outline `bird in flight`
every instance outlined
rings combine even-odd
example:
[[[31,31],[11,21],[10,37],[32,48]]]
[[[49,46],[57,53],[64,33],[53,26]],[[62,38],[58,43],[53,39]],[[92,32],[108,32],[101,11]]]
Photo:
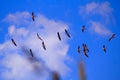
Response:
[[[84,24],[82,27],[82,32],[84,32],[85,28]]]
[[[114,37],[115,39],[115,35],[117,34],[112,34],[112,35],[109,39],[110,42]]]
[[[30,53],[32,57],[34,57],[33,54],[32,49],[30,49]]]
[[[44,42],[45,41],[42,41],[42,45],[44,49],[45,51],[46,49]]]
[[[13,44],[17,47],[17,45],[13,38],[11,40]]]
[[[60,41],[61,39],[59,32],[57,32],[57,35],[59,39]]]
[[[86,57],[88,57],[87,52],[86,44],[83,44],[83,52]]]
[[[35,21],[34,11],[33,13],[32,11],[32,20]]]
[[[37,34],[38,40],[39,38],[42,42],[43,41],[41,37],[40,37],[38,33]]]
[[[103,47],[103,51],[106,52],[106,48],[104,44]]]
[[[78,46],[78,50],[77,50],[79,54],[80,52],[80,46]]]
[[[66,29],[65,30],[66,35],[70,38],[70,35]]]
[[[84,46],[87,52],[88,51],[89,53],[89,50],[86,44],[84,44]]]

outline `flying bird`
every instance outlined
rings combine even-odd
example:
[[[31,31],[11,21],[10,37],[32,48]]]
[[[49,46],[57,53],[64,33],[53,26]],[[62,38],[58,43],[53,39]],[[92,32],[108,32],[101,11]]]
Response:
[[[34,56],[32,50],[33,49],[30,49],[30,53],[33,58]]]
[[[43,41],[41,37],[40,37],[38,33],[37,34],[38,40],[39,38],[42,42]]]
[[[112,35],[109,39],[110,42],[114,37],[115,39],[115,35],[117,34],[112,34]]]
[[[78,53],[80,53],[80,46],[78,46]]]
[[[84,44],[85,49],[89,52],[89,50],[86,44]]]
[[[70,35],[66,29],[65,30],[66,35],[70,38]]]
[[[17,45],[13,38],[11,40],[13,44],[17,47]]]
[[[82,27],[82,32],[84,32],[85,28],[84,24]]]
[[[86,57],[88,57],[87,52],[86,44],[83,44],[83,52]]]
[[[103,47],[103,51],[106,52],[106,48],[104,44]]]
[[[61,39],[59,32],[57,32],[57,35],[59,39],[60,41]]]
[[[42,45],[44,49],[45,51],[46,49],[44,42],[45,41],[42,41]]]
[[[88,57],[87,52],[84,48],[83,52],[86,57]]]
[[[35,21],[34,11],[33,13],[32,11],[32,20]]]

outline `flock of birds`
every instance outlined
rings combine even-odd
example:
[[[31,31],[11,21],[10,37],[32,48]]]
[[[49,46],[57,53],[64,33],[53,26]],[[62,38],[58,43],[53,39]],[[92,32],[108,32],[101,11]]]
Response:
[[[86,44],[83,43],[82,46],[84,55],[87,57],[88,57],[88,54],[86,54],[90,51],[89,50]],[[42,46],[45,51],[46,49],[46,47],[44,41],[39,35],[37,32],[37,36],[39,40],[40,39],[42,42]],[[109,39],[108,41],[111,41],[114,37],[115,39],[115,35],[117,34],[112,34]],[[68,37],[68,38],[72,38],[71,37],[68,31],[65,29],[65,32]],[[14,39],[12,38],[11,40],[13,44],[17,47],[17,45]],[[57,36],[60,41],[61,41],[61,37],[59,32],[57,32]],[[35,16],[33,11],[32,14],[32,20],[35,21]],[[106,51],[106,46],[104,45],[103,44],[102,48],[105,53]],[[83,24],[81,31],[84,32],[85,30],[85,26]],[[77,51],[79,54],[81,51],[81,49],[79,45]],[[33,53],[31,48],[30,50],[30,53],[33,58]]]
[[[87,58],[88,56],[88,54],[87,54],[89,51],[87,44],[82,43],[84,44],[82,44],[83,53]],[[37,35],[38,39],[42,41],[42,46],[45,51],[46,49],[46,47],[44,41],[37,32]],[[109,39],[108,41],[111,41],[114,37],[115,39],[116,34],[112,34]],[[68,31],[65,29],[65,34],[66,34],[68,38],[72,38],[71,37]],[[57,73],[54,73],[54,77],[53,75],[54,79],[55,80],[59,80]],[[58,32],[57,31],[57,36],[60,41],[62,40],[61,37],[60,33]],[[17,48],[17,44],[13,38],[11,40],[15,47],[16,46]],[[29,52],[32,57],[34,57],[34,55],[31,48],[30,50],[29,48]],[[78,46],[77,51],[79,54],[81,52],[81,48],[82,47]],[[32,21],[35,21],[35,16],[33,12],[32,13]],[[106,51],[106,46],[104,45],[103,44],[102,48],[105,53]],[[81,29],[82,32],[86,31],[85,30],[85,26],[83,25]],[[82,69],[83,67],[81,63],[80,66],[82,66]],[[81,74],[84,72],[83,70]],[[86,80],[84,79],[83,79],[81,80]],[[81,71],[80,70],[80,72],[81,72]]]

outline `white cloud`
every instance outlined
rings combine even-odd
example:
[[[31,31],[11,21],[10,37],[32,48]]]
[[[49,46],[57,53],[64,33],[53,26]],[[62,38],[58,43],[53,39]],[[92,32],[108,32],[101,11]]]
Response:
[[[18,54],[14,53],[10,54],[7,54],[3,60],[1,64],[4,65],[5,65],[5,69],[8,69],[6,70],[2,73],[1,72],[2,78],[3,76],[5,80],[27,80],[25,79],[29,80],[27,79],[32,80],[34,80],[32,79],[37,80],[38,78],[41,79],[41,76],[39,76],[35,75],[35,72],[36,70],[40,72],[44,71],[42,69],[43,69],[41,63],[36,62],[32,63],[28,61],[30,60],[24,59],[26,58]],[[34,67],[35,66],[39,66],[37,67],[42,68],[40,70],[38,69],[35,70]]]
[[[83,18],[87,20],[88,24],[90,23],[92,26],[89,28],[98,34],[102,35],[103,36],[108,35],[112,33],[109,29],[108,31],[108,26],[110,26],[110,25],[115,23],[115,20],[113,14],[113,8],[110,7],[110,3],[108,2],[96,3],[98,2],[92,2],[85,5],[86,6],[81,6],[80,9],[80,14]]]
[[[69,46],[67,43],[67,38],[64,31],[65,28],[68,29],[68,25],[62,22],[48,19],[44,16],[38,13],[34,23],[31,19],[30,13],[26,12],[18,12],[14,14],[10,14],[3,20],[11,23],[8,29],[8,35],[12,37],[16,42],[18,46],[18,48],[17,48],[12,44],[10,39],[5,42],[2,44],[0,44],[0,51],[1,49],[2,53],[5,53],[5,57],[2,62],[3,62],[5,67],[10,68],[11,68],[11,70],[10,72],[7,68],[5,72],[2,72],[3,75],[7,77],[12,77],[10,78],[17,80],[15,79],[19,76],[20,80],[23,77],[27,76],[27,72],[29,74],[31,74],[31,67],[26,67],[25,69],[22,67],[28,66],[26,65],[30,66],[30,62],[29,64],[24,58],[21,58],[25,56],[21,55],[24,53],[20,50],[23,46],[27,48],[28,49],[32,49],[34,54],[36,57],[37,58],[42,60],[48,69],[50,69],[50,71],[55,71],[59,72],[62,76],[65,76],[70,69],[69,68],[64,62],[70,58],[67,55],[67,53]],[[45,43],[46,47],[47,50],[45,51],[43,50],[41,42],[37,37],[36,35],[38,32],[40,36],[41,36]],[[59,31],[62,38],[62,41],[59,41],[57,35],[57,31]],[[20,73],[25,70],[25,74]],[[27,78],[27,79],[32,80],[35,78],[31,79]],[[12,26],[11,24],[12,22]],[[44,80],[43,78],[42,80]],[[9,62],[6,62],[7,61]]]
[[[100,22],[91,21],[91,30],[96,33],[100,35],[111,35],[113,33],[107,29],[106,28],[103,24],[99,23]]]
[[[83,13],[87,15],[96,14],[98,14],[102,16],[106,17],[112,14],[113,10],[109,5],[109,2],[105,2],[101,3],[91,2],[93,3],[86,4],[86,6],[82,6],[81,5],[80,10],[81,15]]]
[[[19,36],[24,36],[28,35],[28,30],[27,30],[23,27],[17,29],[15,26],[16,25],[11,25],[8,30],[9,35],[12,36],[16,35]]]
[[[12,13],[7,16],[3,21],[6,21],[12,24],[13,22],[13,24],[17,24],[17,25],[21,24],[26,25],[24,24],[29,24],[29,21],[31,17],[31,16],[27,11],[25,12],[17,12],[14,14],[12,14]]]

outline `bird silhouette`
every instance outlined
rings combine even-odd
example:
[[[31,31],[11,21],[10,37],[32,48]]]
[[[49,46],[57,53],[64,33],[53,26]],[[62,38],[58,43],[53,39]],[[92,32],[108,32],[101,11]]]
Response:
[[[87,52],[88,51],[89,53],[89,50],[86,44],[84,44],[84,46]]]
[[[17,45],[13,38],[11,40],[13,44],[17,47]]]
[[[109,39],[109,43],[114,37],[115,39],[115,35],[117,34],[112,34],[110,38]]]
[[[32,20],[35,21],[34,11],[33,13],[32,11]]]
[[[42,42],[42,46],[45,51],[46,49],[44,42],[43,40]]]
[[[84,32],[85,28],[84,24],[82,27],[82,32]]]
[[[79,54],[80,52],[80,46],[78,46],[78,50],[77,50]]]
[[[103,51],[106,52],[106,48],[104,44],[103,47]]]
[[[31,48],[30,50],[30,54],[33,58],[34,56]]]
[[[58,39],[61,40],[61,38],[59,32],[57,32]]]
[[[43,41],[41,37],[40,37],[38,33],[37,34],[38,40],[39,38],[42,42]]]
[[[86,57],[88,57],[87,52],[86,44],[83,44],[83,52]]]
[[[70,38],[70,35],[66,29],[65,30],[66,35]]]

